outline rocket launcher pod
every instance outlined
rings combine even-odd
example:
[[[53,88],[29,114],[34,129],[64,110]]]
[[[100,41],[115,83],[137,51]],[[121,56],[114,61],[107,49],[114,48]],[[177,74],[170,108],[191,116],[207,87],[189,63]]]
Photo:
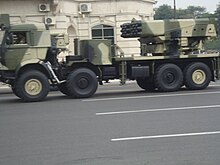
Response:
[[[216,32],[215,29],[214,24],[211,24],[209,19],[180,19],[178,20],[162,20],[146,21],[148,22],[142,21],[138,21],[134,20],[130,23],[128,23],[121,25],[121,29],[122,35],[120,35],[124,38],[142,37],[157,36],[165,36],[169,35],[173,32],[180,32],[179,37],[192,37],[201,36],[212,37],[216,36]]]
[[[142,21],[132,20],[132,22],[121,25],[121,33],[122,31],[121,37],[126,38],[139,38],[141,45],[141,49],[142,55],[147,55],[145,54],[151,53],[154,55],[158,54],[177,55],[183,52],[183,54],[188,53],[193,50],[193,51],[198,50],[202,50],[204,45],[204,41],[210,38],[217,36],[215,25],[208,19],[181,19],[177,20],[166,20]]]

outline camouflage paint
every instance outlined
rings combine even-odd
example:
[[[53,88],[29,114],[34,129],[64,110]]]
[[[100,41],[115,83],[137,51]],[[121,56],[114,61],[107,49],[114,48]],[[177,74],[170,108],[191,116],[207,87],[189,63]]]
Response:
[[[127,38],[134,38],[138,37],[141,45],[141,56],[147,56],[148,54],[159,55],[173,55],[188,54],[193,51],[204,50],[204,41],[208,39],[216,37],[217,35],[215,27],[211,20],[207,19],[181,19],[177,20],[164,20],[146,21],[148,22],[134,20],[130,23],[123,24],[121,27],[122,37]]]
[[[81,56],[86,59],[90,62],[95,65],[111,65],[112,63],[111,48],[111,44],[110,40],[105,40],[99,39],[101,40],[84,40],[80,41],[80,48]]]

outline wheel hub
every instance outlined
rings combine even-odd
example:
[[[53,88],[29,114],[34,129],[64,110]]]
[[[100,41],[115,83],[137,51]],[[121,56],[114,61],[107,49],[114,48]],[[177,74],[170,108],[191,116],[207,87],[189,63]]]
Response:
[[[175,79],[175,76],[171,73],[167,73],[165,77],[166,82],[169,84],[173,83]]]
[[[36,79],[32,79],[28,80],[25,84],[25,91],[30,95],[38,95],[42,90],[42,85],[40,81]]]
[[[77,83],[79,88],[84,89],[88,87],[89,83],[89,81],[85,78],[83,77],[79,79],[78,83]]]
[[[206,79],[206,75],[204,71],[202,70],[198,70],[194,71],[194,73],[192,75],[192,79],[194,83],[199,84],[200,84],[200,85],[204,83]]]

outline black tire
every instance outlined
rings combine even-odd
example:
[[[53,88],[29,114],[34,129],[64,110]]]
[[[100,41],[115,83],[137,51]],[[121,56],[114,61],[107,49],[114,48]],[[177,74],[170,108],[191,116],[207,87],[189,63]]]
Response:
[[[67,87],[67,84],[65,83],[61,83],[63,84],[59,84],[58,87],[61,93],[62,93],[68,96],[72,96],[71,95]]]
[[[196,63],[189,64],[186,68],[184,72],[185,81],[185,85],[188,89],[193,90],[201,90],[207,88],[210,83],[211,79],[211,72],[209,67],[205,64],[200,62],[196,62]]]
[[[154,91],[155,87],[154,82],[152,80],[145,78],[143,79],[139,78],[137,79],[136,80],[136,81],[139,87],[147,91]]]
[[[16,93],[18,97],[20,97],[23,101],[28,102],[34,102],[44,100],[50,90],[50,87],[48,79],[43,73],[35,70],[31,70],[33,71],[29,71],[22,73],[15,84],[14,89],[14,93]]]
[[[159,91],[168,92],[176,91],[180,89],[183,83],[183,74],[182,70],[176,65],[174,64],[164,64],[160,66],[156,69],[155,76],[155,83],[156,89],[157,87]]]
[[[84,98],[91,97],[96,91],[98,86],[98,82],[97,77],[95,73],[89,69],[85,68],[80,68],[75,70],[68,76],[66,84],[67,84],[67,88],[71,96],[75,98]]]
[[[14,86],[11,86],[11,89],[14,94],[18,97],[21,98],[16,91]]]

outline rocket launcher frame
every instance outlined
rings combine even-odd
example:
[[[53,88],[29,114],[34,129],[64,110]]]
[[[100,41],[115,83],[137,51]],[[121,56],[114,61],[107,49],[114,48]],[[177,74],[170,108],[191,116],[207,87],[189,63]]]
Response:
[[[203,50],[205,40],[212,38],[217,36],[216,28],[214,24],[208,19],[181,19],[177,20],[166,20],[142,21],[132,20],[132,22],[121,25],[121,37],[126,38],[139,38],[141,45],[141,55],[145,55],[152,52],[153,55],[162,54],[170,55],[187,54],[193,51]]]

